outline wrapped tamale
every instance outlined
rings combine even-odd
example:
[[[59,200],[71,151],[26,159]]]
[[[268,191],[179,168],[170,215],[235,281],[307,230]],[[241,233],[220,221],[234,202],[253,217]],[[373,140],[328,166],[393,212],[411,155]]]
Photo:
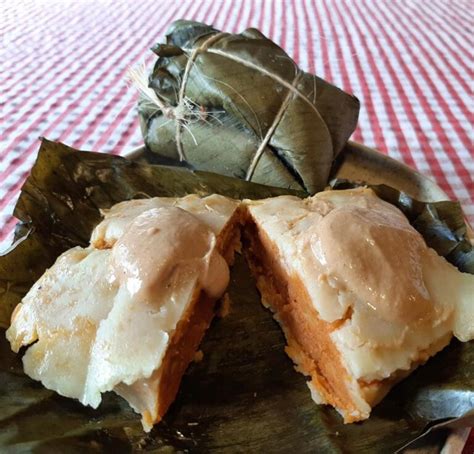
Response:
[[[282,49],[255,29],[249,29],[239,34],[224,33],[208,25],[196,22],[180,20],[171,24],[166,37],[166,43],[156,45],[153,49],[158,58],[147,82],[141,84],[139,107],[141,126],[146,146],[153,152],[164,158],[184,161],[194,169],[210,171],[268,185],[303,190],[312,194],[323,189],[327,182],[331,164],[355,129],[360,105],[357,99],[318,77],[301,70]]]

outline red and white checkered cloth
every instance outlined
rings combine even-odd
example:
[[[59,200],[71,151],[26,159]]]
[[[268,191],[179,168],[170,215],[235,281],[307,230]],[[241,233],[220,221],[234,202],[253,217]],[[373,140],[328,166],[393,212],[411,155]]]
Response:
[[[2,35],[0,86],[1,111],[0,182],[0,243],[7,243],[16,220],[11,215],[19,190],[35,159],[39,144],[38,136],[62,141],[75,147],[121,154],[142,143],[135,110],[136,92],[126,84],[125,75],[128,68],[143,59],[154,60],[148,48],[161,39],[170,22],[180,17],[214,24],[217,28],[235,32],[251,26],[258,28],[284,48],[305,69],[317,74],[359,97],[362,105],[359,126],[353,138],[404,162],[436,180],[449,196],[460,200],[470,221],[474,222],[473,95],[474,68],[472,0],[445,1],[441,0],[289,0],[285,1],[151,0],[29,0],[1,0],[0,31]]]

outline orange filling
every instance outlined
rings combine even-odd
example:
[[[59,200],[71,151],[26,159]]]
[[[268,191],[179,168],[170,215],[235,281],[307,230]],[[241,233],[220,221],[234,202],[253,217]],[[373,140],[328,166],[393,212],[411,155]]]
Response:
[[[297,365],[297,370],[311,377],[312,384],[324,399],[328,403],[343,411],[348,415],[357,411],[357,407],[352,398],[346,383],[351,380],[341,360],[339,352],[329,336],[334,327],[330,324],[320,319],[303,284],[298,276],[288,275],[277,260],[278,254],[274,246],[265,233],[258,229],[257,225],[248,218],[243,235],[244,251],[251,270],[257,280],[257,285],[261,293],[264,304],[268,304],[285,333],[288,345],[286,351],[288,355]],[[346,422],[351,422],[347,415]]]

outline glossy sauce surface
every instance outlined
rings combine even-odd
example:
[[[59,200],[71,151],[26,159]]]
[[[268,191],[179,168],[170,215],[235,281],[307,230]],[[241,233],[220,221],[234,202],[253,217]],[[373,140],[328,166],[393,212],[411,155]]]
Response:
[[[343,283],[384,320],[410,323],[427,317],[433,308],[428,292],[424,284],[421,258],[427,248],[422,238],[410,225],[402,213],[388,208],[377,201],[366,207],[348,205],[334,209],[317,224],[309,230],[311,248],[329,274]]]
[[[168,293],[173,285],[181,285],[172,278],[177,269],[187,270],[190,275],[199,274],[198,279],[202,289],[212,297],[218,297],[224,292],[229,280],[229,270],[225,261],[215,248],[216,237],[206,224],[193,215],[180,208],[170,206],[151,209],[137,216],[112,248],[111,265],[116,279],[125,284],[131,296],[146,302],[154,302],[155,308],[157,298],[166,289]]]

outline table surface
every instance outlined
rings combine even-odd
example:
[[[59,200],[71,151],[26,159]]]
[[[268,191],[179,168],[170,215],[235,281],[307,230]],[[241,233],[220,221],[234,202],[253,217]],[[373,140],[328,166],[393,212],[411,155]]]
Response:
[[[0,88],[1,105],[0,188],[0,244],[6,245],[16,221],[11,215],[19,190],[33,163],[39,146],[38,136],[61,141],[78,148],[121,154],[142,143],[135,106],[137,94],[125,81],[128,68],[143,61],[153,62],[150,46],[162,39],[169,23],[178,17],[214,23],[217,28],[235,32],[251,26],[258,28],[284,48],[305,69],[315,73],[359,97],[362,105],[359,125],[352,138],[406,163],[434,179],[451,198],[459,199],[469,220],[474,222],[473,93],[474,70],[473,41],[474,20],[470,1],[362,0],[332,0],[242,1],[194,0],[187,1],[147,0],[120,1],[0,0],[3,6],[0,21],[2,33]]]

